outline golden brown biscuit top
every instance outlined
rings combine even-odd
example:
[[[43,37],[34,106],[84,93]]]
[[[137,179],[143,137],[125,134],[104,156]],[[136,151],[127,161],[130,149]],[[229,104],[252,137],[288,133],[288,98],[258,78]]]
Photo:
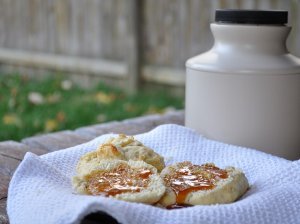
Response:
[[[227,171],[219,168],[215,166],[215,165],[211,163],[200,165],[194,165],[190,162],[182,162],[178,163],[176,168],[170,166],[170,172],[163,177],[165,185],[173,190],[176,196],[176,206],[183,204],[188,193],[200,190],[209,190],[215,187],[218,180],[222,179],[226,179],[228,176]]]
[[[148,147],[144,145],[140,142],[136,140],[133,136],[127,136],[123,134],[119,134],[119,136],[117,137],[111,138],[105,142],[106,144],[110,145],[114,145],[118,150],[124,154],[126,160],[142,160],[151,165],[157,168],[158,171],[160,172],[165,166],[164,160],[162,156],[161,156],[153,150]]]
[[[117,149],[117,147],[112,144],[106,143],[108,144],[101,144],[96,151],[97,156],[99,156],[103,158],[115,158],[120,157],[122,156],[121,152]]]
[[[146,168],[132,168],[128,165],[124,164],[120,164],[120,165],[113,169],[109,170],[97,170],[93,171],[85,177],[87,181],[87,190],[89,194],[93,195],[97,195],[112,196],[123,193],[130,193],[139,192],[148,186],[150,179],[150,175],[153,174],[151,170]]]

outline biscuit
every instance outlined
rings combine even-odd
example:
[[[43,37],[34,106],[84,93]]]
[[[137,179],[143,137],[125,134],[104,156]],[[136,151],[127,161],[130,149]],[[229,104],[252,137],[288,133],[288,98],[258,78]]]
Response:
[[[199,205],[220,204],[233,202],[243,195],[247,190],[249,186],[247,179],[242,171],[233,167],[227,167],[225,170],[217,168],[214,164],[194,165],[189,162],[182,162],[171,166],[166,167],[160,174],[167,188],[164,195],[158,203],[163,206],[169,208],[174,208],[181,205]]]
[[[73,177],[72,184],[74,189],[80,194],[99,195],[116,198],[117,199],[132,202],[137,202],[149,204],[154,204],[161,198],[165,191],[165,187],[161,178],[157,173],[156,168],[142,161],[126,161],[114,159],[102,159],[97,163],[93,163],[89,166],[79,175]]]
[[[133,136],[128,136],[121,134],[118,137],[112,138],[105,142],[107,144],[112,144],[117,147],[118,150],[123,153],[127,161],[128,160],[142,160],[147,163],[155,167],[156,167],[159,172],[165,167],[164,158],[157,153],[153,150],[139,142],[139,141],[135,140]]]
[[[77,164],[76,170],[78,175],[80,175],[85,172],[91,168],[89,167],[93,167],[98,164],[101,160],[106,159],[114,159],[125,160],[125,157],[123,152],[117,149],[114,145],[110,144],[100,144],[97,150],[90,152],[87,153],[81,157]]]

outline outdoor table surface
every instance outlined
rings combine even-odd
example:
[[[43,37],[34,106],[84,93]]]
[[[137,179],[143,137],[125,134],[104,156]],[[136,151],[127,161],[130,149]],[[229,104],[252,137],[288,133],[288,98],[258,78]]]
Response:
[[[165,124],[175,124],[184,125],[184,111],[174,111],[163,114],[150,115],[119,121],[115,121],[84,127],[71,131],[70,130],[57,132],[43,135],[35,136],[23,139],[21,142],[11,141],[6,141],[0,142],[0,224],[4,224],[9,223],[6,211],[7,193],[9,182],[15,170],[23,158],[26,152],[31,152],[40,155],[70,147],[86,142],[101,135],[109,133],[121,133],[129,135],[133,135],[147,132],[160,125]],[[89,224],[95,223],[101,219],[101,223],[118,223],[113,219],[100,213],[95,213],[87,217],[82,223]]]

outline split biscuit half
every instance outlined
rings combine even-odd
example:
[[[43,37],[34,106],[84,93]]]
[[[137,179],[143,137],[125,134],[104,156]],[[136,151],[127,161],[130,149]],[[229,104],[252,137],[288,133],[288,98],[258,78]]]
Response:
[[[96,195],[100,195],[108,197],[112,197],[121,200],[132,202],[138,202],[148,204],[154,204],[160,199],[165,192],[165,187],[161,178],[157,172],[156,168],[142,161],[134,161],[132,160],[126,161],[114,159],[105,159],[88,167],[79,175],[73,177],[72,184],[74,189],[81,194]]]
[[[167,166],[161,173],[161,177],[163,180],[166,187],[166,192],[159,202],[159,204],[165,207],[174,208],[177,206],[221,204],[234,202],[244,194],[249,187],[248,181],[243,172],[235,167],[228,167],[224,169],[217,168],[213,163],[210,163],[201,165],[194,165],[190,162],[182,162],[171,166]]]
[[[158,172],[159,172],[165,167],[164,158],[160,155],[150,148],[144,145],[140,142],[136,140],[133,136],[127,136],[121,133],[118,137],[112,138],[105,142],[107,144],[112,144],[118,148],[124,155],[127,161],[128,160],[142,160],[147,163],[157,168]]]
[[[87,153],[81,157],[77,165],[76,172],[80,174],[88,167],[98,163],[104,159],[112,159],[125,160],[127,161],[132,160],[136,161],[141,160],[155,167],[159,172],[165,167],[164,158],[157,153],[153,150],[139,142],[140,141],[135,140],[133,136],[128,136],[121,134],[116,137],[108,139],[107,141],[102,144],[100,144],[97,150],[92,151]]]

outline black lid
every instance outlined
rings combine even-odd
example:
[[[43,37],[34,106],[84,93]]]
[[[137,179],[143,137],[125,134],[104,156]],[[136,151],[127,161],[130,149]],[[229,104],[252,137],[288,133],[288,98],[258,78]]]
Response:
[[[261,10],[243,10],[223,9],[217,9],[215,15],[215,20],[216,22],[225,23],[232,23],[253,24],[271,24],[276,25],[274,24],[281,25],[286,24],[288,21],[288,12],[286,11],[279,11],[275,10],[271,11]]]

